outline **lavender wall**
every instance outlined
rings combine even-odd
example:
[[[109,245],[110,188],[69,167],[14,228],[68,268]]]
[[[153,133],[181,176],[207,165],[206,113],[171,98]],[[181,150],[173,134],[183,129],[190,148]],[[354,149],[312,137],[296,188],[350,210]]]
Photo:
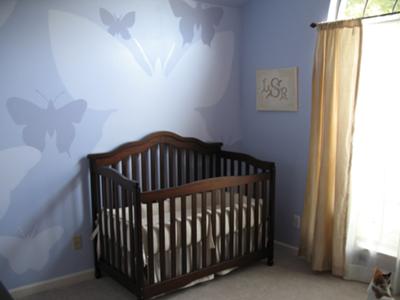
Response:
[[[308,26],[311,22],[325,20],[328,12],[329,0],[305,0],[301,1],[281,0],[252,0],[245,6],[243,22],[244,26],[242,39],[241,84],[241,110],[243,139],[241,147],[244,151],[266,160],[276,161],[277,165],[277,223],[276,230],[277,240],[297,246],[299,238],[299,230],[292,225],[292,218],[293,214],[301,215],[304,198],[307,168],[311,100],[311,83],[313,51],[315,43],[316,31]],[[261,69],[293,67],[299,67],[299,112],[256,112],[256,70]]]
[[[241,26],[238,8],[215,6],[203,3],[199,6],[193,0],[150,0],[50,1],[42,0],[32,1],[0,0],[0,251],[0,279],[9,289],[88,269],[93,267],[92,244],[89,238],[91,229],[87,163],[85,156],[90,153],[109,150],[124,142],[137,139],[155,130],[170,130],[188,136],[195,136],[205,140],[222,141],[229,147],[241,139],[239,118],[240,90],[239,77],[238,33]],[[72,237],[77,234],[83,236],[83,248],[78,251],[72,249]],[[180,27],[182,17],[192,21]],[[221,114],[225,116],[223,126],[219,126]],[[202,17],[200,28],[194,25]]]

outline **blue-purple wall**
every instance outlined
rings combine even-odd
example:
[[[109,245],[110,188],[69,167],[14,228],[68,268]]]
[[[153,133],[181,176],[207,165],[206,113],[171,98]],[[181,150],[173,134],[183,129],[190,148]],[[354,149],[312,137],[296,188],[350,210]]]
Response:
[[[194,28],[192,40],[189,28],[182,32],[179,28],[180,18],[174,15],[172,6],[181,3],[195,7],[192,0],[49,1],[42,0],[32,1],[0,0],[0,7],[0,280],[12,288],[92,268],[92,249],[89,237],[91,229],[86,154],[108,150],[123,142],[136,139],[155,130],[172,130],[184,135],[224,142],[228,148],[244,151],[263,159],[276,161],[278,174],[277,239],[296,246],[298,242],[298,231],[291,226],[292,214],[301,214],[306,176],[311,89],[311,73],[315,31],[309,27],[309,22],[325,19],[329,0],[286,1],[278,0],[252,0],[243,8],[220,7],[223,11],[219,25],[204,24],[215,28],[203,35],[201,28]],[[257,112],[255,108],[255,69],[284,67],[299,66],[299,111],[295,113]],[[126,16],[130,12],[135,12],[134,24],[110,28],[114,18]],[[76,234],[83,235],[83,250],[72,250],[72,237]],[[105,8],[105,16],[101,17],[100,8]],[[54,99],[61,93],[57,100],[49,101],[42,98]]]
[[[244,9],[242,41],[241,78],[241,116],[243,137],[242,144],[242,150],[262,159],[275,161],[277,165],[277,184],[276,239],[297,247],[299,239],[299,230],[292,225],[292,218],[293,214],[301,215],[303,207],[307,168],[311,102],[311,82],[314,46],[315,46],[316,30],[309,27],[311,22],[325,20],[328,12],[329,0],[305,0],[301,1],[287,0],[252,0]],[[256,70],[295,67],[299,67],[299,112],[256,112]]]
[[[229,149],[241,139],[239,116],[240,96],[238,38],[241,26],[238,8],[212,6],[203,3],[200,11],[211,6],[213,11],[201,21],[202,27],[187,22],[180,27],[181,18],[196,19],[196,2],[189,0],[121,0],[117,1],[43,0],[28,1],[0,0],[0,219],[0,279],[9,289],[88,269],[93,267],[92,245],[89,239],[91,229],[87,163],[85,156],[90,153],[109,150],[124,142],[138,139],[155,130],[171,130],[186,136],[195,136],[204,140],[223,141]],[[78,251],[72,249],[72,238],[76,233],[83,236],[83,248]],[[179,6],[184,7],[184,15],[179,15]],[[219,117],[224,114],[223,123]]]

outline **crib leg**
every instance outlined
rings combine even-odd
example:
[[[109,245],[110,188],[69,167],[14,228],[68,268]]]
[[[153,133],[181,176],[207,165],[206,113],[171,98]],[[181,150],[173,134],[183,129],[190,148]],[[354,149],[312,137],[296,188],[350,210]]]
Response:
[[[102,274],[100,268],[97,266],[95,266],[95,278],[98,279],[102,277]]]
[[[267,253],[268,251],[267,258],[267,265],[269,266],[273,266],[274,264],[274,246],[273,242],[269,241],[267,244]]]

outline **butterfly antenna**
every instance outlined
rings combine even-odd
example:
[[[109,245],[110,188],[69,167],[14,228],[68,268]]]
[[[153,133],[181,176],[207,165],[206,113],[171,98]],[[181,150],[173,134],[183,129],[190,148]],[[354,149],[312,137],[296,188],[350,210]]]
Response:
[[[59,98],[66,93],[64,92],[66,91],[63,91],[59,93],[54,99],[53,104],[54,102],[54,105],[57,100]]]
[[[163,68],[165,69],[169,62],[175,50],[176,46],[176,45],[177,44],[173,43],[169,51],[166,59],[165,60]]]
[[[133,40],[136,45],[140,51],[140,52],[142,55],[144,60],[150,69],[153,75],[154,73],[154,69],[151,63],[150,62],[148,57],[140,43],[134,38],[133,39]]]
[[[36,91],[43,99],[47,101],[48,104],[50,101],[49,99],[45,97],[43,93],[41,93],[37,88]]]

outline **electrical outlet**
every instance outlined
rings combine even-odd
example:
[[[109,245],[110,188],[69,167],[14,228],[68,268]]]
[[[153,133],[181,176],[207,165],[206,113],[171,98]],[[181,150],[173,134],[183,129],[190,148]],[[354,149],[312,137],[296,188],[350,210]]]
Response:
[[[293,227],[297,229],[300,229],[301,220],[299,215],[294,214],[293,216],[292,223]]]
[[[73,238],[73,249],[76,250],[80,250],[82,247],[82,236],[80,235],[75,235]]]

